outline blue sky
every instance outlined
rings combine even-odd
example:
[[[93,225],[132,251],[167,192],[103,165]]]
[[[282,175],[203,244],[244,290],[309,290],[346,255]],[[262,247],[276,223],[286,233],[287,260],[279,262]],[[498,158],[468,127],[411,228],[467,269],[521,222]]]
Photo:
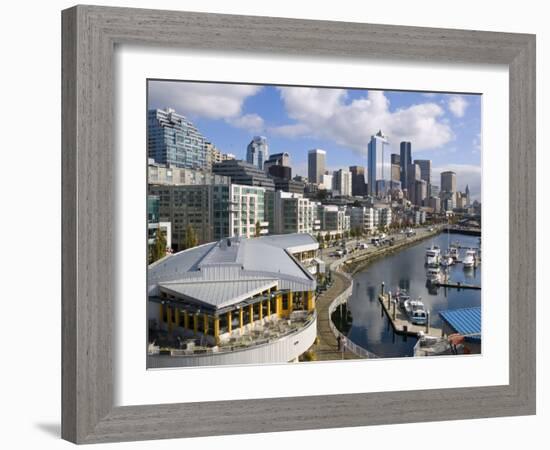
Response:
[[[439,172],[453,169],[457,174],[458,189],[463,190],[468,183],[473,197],[480,199],[481,167],[481,95],[426,93],[401,91],[304,87],[287,87],[171,81],[149,81],[148,108],[170,107],[189,118],[208,139],[224,152],[234,153],[240,159],[245,159],[246,147],[253,136],[259,134],[268,137],[269,153],[290,152],[294,174],[307,175],[307,151],[312,148],[321,148],[327,151],[327,169],[332,170],[353,165],[367,165],[367,145],[371,135],[381,129],[391,142],[388,153],[399,153],[399,143],[404,139],[412,142],[413,159],[431,159],[433,168],[432,183],[439,185]]]

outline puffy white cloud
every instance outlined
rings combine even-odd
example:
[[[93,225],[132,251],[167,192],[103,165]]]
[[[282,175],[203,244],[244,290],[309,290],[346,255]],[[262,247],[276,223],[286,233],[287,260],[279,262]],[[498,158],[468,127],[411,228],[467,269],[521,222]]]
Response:
[[[456,173],[457,181],[457,189],[463,192],[467,184],[469,186],[471,198],[474,199],[481,200],[481,179],[482,171],[480,165],[460,164],[447,164],[442,167],[434,167],[432,170],[432,183],[440,186],[440,173],[446,171],[453,171]]]
[[[256,114],[247,114],[237,117],[227,118],[226,121],[230,124],[238,128],[244,129],[252,133],[261,133],[264,129],[264,122],[263,118]]]
[[[464,97],[456,95],[450,97],[448,103],[448,107],[451,113],[456,117],[460,118],[464,116],[467,106],[468,108],[468,103]]]
[[[207,83],[193,83],[174,81],[150,81],[149,86],[149,107],[156,108],[172,107],[179,113],[184,115],[214,119],[228,119],[240,117],[243,104],[246,98],[255,95],[261,90],[261,86],[245,85],[238,85]]]
[[[435,149],[442,146],[454,138],[451,126],[443,120],[444,111],[440,106],[432,102],[413,105],[409,107],[390,111],[390,102],[382,91],[369,91],[365,97],[349,101],[346,90],[334,89],[292,87],[278,88],[288,116],[296,121],[296,123],[273,128],[273,132],[287,137],[308,136],[331,140],[339,145],[354,149],[359,153],[364,154],[371,136],[380,129],[388,136],[390,143],[396,146],[403,140],[411,140],[415,150]]]

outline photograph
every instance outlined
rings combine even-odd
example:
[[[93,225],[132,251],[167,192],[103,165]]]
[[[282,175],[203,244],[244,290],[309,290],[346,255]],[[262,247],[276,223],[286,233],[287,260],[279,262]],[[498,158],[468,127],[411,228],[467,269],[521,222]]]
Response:
[[[380,358],[481,355],[481,208],[482,94],[452,93],[332,87],[271,85],[148,79],[147,94],[147,367],[151,369],[228,365],[296,363]]]

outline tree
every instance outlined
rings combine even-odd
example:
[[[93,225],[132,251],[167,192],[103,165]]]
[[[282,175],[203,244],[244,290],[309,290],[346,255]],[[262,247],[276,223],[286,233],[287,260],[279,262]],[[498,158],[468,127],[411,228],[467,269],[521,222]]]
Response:
[[[259,237],[261,234],[261,230],[260,221],[257,221],[255,225],[255,237]]]
[[[188,249],[194,247],[198,245],[198,238],[194,228],[189,224],[188,224],[185,230],[184,238],[182,244],[183,250]]]
[[[154,243],[150,251],[150,264],[166,256],[166,251],[167,243],[165,235],[160,228],[160,223],[156,230]]]

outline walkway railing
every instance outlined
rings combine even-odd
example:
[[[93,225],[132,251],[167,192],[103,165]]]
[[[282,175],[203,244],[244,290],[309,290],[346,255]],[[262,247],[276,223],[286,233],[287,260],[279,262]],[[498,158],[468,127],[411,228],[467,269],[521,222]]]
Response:
[[[329,326],[336,339],[344,343],[344,348],[362,358],[377,358],[377,355],[354,343],[346,336],[338,330],[332,319],[332,315],[338,306],[347,302],[348,298],[352,295],[353,289],[353,277],[344,271],[339,270],[341,266],[345,262],[346,258],[335,261],[329,265],[329,271],[337,272],[346,278],[350,282],[349,286],[330,303],[328,310],[328,316]]]

